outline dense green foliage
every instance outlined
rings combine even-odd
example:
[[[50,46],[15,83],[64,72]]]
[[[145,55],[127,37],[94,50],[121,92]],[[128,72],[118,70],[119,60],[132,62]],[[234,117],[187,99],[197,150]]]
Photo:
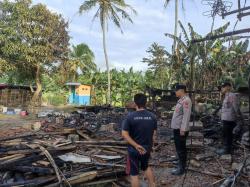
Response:
[[[80,8],[81,12],[87,11],[96,6],[103,8],[103,12],[99,10],[95,16],[99,18],[102,27],[104,48],[107,70],[103,72],[97,69],[95,62],[95,56],[91,49],[84,43],[70,47],[67,29],[68,26],[62,16],[50,12],[45,5],[38,4],[34,6],[30,0],[23,0],[9,1],[5,0],[0,2],[0,82],[6,82],[17,84],[36,85],[39,89],[34,94],[34,99],[38,97],[42,89],[43,91],[43,102],[48,104],[57,105],[66,104],[69,90],[65,83],[70,82],[79,82],[83,84],[89,84],[93,85],[92,99],[92,104],[101,105],[111,102],[112,105],[123,106],[128,102],[132,100],[134,94],[140,92],[144,91],[146,86],[162,89],[170,89],[174,83],[185,83],[191,89],[200,89],[211,90],[218,86],[222,81],[229,80],[234,84],[235,89],[241,86],[246,86],[250,70],[249,58],[245,58],[246,55],[250,56],[248,40],[240,39],[240,37],[228,37],[211,41],[196,43],[192,43],[192,39],[199,39],[203,37],[195,31],[191,24],[185,26],[180,22],[181,35],[178,37],[174,34],[164,34],[169,38],[173,39],[176,43],[176,47],[169,53],[164,46],[154,43],[148,48],[146,57],[141,60],[148,65],[148,69],[144,71],[136,72],[131,68],[128,70],[119,70],[115,69],[109,70],[105,44],[106,40],[105,36],[107,16],[111,16],[113,22],[120,28],[120,18],[117,13],[121,14],[121,17],[126,18],[132,21],[128,14],[125,11],[126,8],[133,9],[123,1],[109,1],[114,3],[108,6],[105,4],[98,4],[100,1],[93,0],[85,1]],[[206,36],[221,34],[227,31],[229,22],[221,27],[210,32]],[[113,7],[114,12],[111,12]]]
[[[64,20],[61,15],[55,14],[48,10],[46,6],[41,4],[33,5],[31,0],[17,0],[13,2],[11,1],[5,0],[0,3],[1,16],[0,23],[0,72],[7,73],[9,77],[19,83],[19,80],[31,84],[35,81],[37,88],[34,94],[33,101],[34,104],[39,104],[39,95],[41,94],[42,88],[41,82],[42,74],[53,71],[57,64],[67,59],[67,55],[69,42],[69,38],[67,30],[67,24]],[[12,71],[5,71],[11,68]]]
[[[172,72],[173,70],[172,77],[179,82],[183,82],[187,84],[190,89],[212,89],[219,85],[222,81],[231,81],[234,85],[236,89],[241,86],[245,86],[248,79],[249,73],[249,62],[245,60],[239,61],[238,59],[243,56],[247,54],[249,40],[240,40],[239,41],[240,37],[228,37],[204,42],[196,43],[190,42],[194,39],[199,39],[203,37],[196,32],[194,30],[190,23],[188,24],[189,34],[185,29],[181,22],[178,22],[182,30],[182,34],[179,38],[171,34],[166,34],[166,36],[177,40],[177,46],[176,53],[172,56],[171,63],[173,65]],[[211,35],[211,34],[215,35],[224,33],[227,29],[229,25],[229,22],[223,26],[206,35],[207,36]]]

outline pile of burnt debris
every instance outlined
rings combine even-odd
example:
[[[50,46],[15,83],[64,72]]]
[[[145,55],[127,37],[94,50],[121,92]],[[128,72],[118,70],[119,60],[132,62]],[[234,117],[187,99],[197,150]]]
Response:
[[[123,186],[125,173],[126,153],[126,142],[122,141],[119,130],[119,124],[122,120],[126,112],[113,109],[114,110],[104,110],[96,114],[93,112],[82,111],[69,113],[48,111],[39,113],[40,122],[35,123],[32,127],[33,132],[16,136],[1,138],[0,141],[0,187],[15,186],[57,186],[62,185],[66,186],[79,185],[88,186],[100,184],[111,184]]]
[[[164,177],[158,176],[160,186],[219,186],[223,187],[240,186],[250,186],[250,155],[249,116],[249,106],[246,104],[241,107],[242,119],[237,122],[237,126],[233,129],[234,139],[234,150],[232,155],[223,155],[221,156],[216,154],[216,150],[222,146],[222,141],[223,133],[222,124],[220,117],[219,105],[214,104],[196,103],[195,108],[191,116],[190,131],[187,143],[188,149],[188,167],[186,176],[179,178],[179,180],[169,174],[165,174]],[[153,156],[153,165],[157,168],[173,168],[176,161],[175,151],[171,137],[171,132],[169,129],[171,115],[171,111],[167,111],[159,107],[161,114],[159,132],[159,139],[160,143],[155,149]]]
[[[64,112],[46,111],[38,113],[39,122],[32,125],[33,132],[10,137],[4,137],[0,139],[0,187],[15,186],[92,186],[100,185],[103,186],[130,186],[126,176],[126,145],[121,136],[121,125],[124,118],[132,110],[124,108],[100,107],[90,107],[92,108],[79,109],[73,112]],[[234,132],[237,137],[234,142],[235,150],[234,155],[219,156],[214,153],[216,147],[219,147],[222,136],[222,129],[219,115],[214,114],[215,107],[210,105],[204,106],[200,105],[196,108],[190,123],[191,129],[189,139],[187,143],[189,151],[187,177],[177,178],[170,175],[166,170],[174,166],[173,159],[175,155],[175,151],[173,147],[172,134],[170,127],[171,117],[173,110],[165,111],[160,107],[157,112],[158,119],[158,139],[152,155],[151,165],[155,169],[158,186],[181,186],[184,179],[185,186],[250,186],[249,130],[248,121],[248,110],[242,109],[245,113],[243,121],[235,128]]]

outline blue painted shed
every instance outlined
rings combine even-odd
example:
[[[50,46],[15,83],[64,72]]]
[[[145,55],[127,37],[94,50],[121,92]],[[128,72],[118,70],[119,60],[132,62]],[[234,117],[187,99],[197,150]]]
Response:
[[[90,105],[91,103],[91,85],[82,84],[78,83],[66,83],[66,85],[70,87],[69,104],[80,105]]]

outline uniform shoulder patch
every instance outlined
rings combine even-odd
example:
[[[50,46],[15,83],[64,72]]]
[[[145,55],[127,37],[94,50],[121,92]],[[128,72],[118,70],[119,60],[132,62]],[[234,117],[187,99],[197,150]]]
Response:
[[[184,108],[188,108],[189,106],[189,102],[188,101],[184,101],[183,104]]]

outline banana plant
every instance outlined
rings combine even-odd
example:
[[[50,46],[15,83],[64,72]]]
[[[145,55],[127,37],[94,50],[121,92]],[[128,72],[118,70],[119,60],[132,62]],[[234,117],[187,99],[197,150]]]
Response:
[[[173,57],[171,62],[174,68],[172,70],[174,74],[176,80],[186,83],[190,88],[203,89],[208,88],[212,88],[216,86],[221,78],[221,76],[225,76],[227,63],[230,58],[227,54],[229,50],[225,45],[228,41],[232,40],[234,41],[240,38],[236,37],[227,37],[222,39],[218,39],[205,42],[193,43],[192,40],[202,38],[202,36],[195,32],[191,24],[188,24],[189,34],[180,21],[179,23],[182,33],[179,37],[175,37],[174,35],[167,33],[166,36],[173,39],[177,40],[177,52]],[[219,28],[212,31],[212,33],[208,33],[206,36],[221,34],[225,32],[229,25],[229,23],[227,23]],[[243,47],[242,48],[246,49],[247,43],[243,44],[239,44]]]

